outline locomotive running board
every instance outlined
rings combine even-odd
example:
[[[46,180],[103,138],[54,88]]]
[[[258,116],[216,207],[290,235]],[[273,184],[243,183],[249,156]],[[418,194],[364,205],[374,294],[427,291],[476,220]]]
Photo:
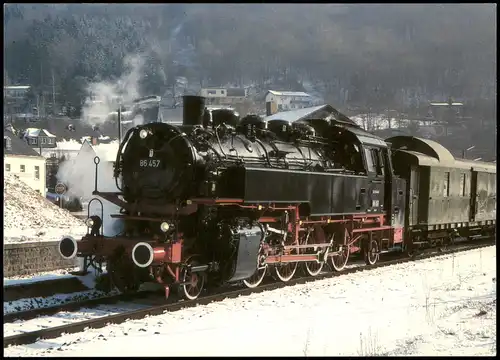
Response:
[[[121,207],[125,207],[128,205],[118,197],[123,195],[123,193],[119,192],[104,192],[94,191],[93,190],[92,195],[101,197],[102,198],[112,203]]]

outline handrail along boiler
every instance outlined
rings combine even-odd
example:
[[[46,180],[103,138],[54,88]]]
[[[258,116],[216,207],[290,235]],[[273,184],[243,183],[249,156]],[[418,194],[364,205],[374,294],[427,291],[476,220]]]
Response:
[[[153,280],[164,285],[167,297],[173,284],[185,298],[194,299],[208,286],[242,282],[249,287],[257,287],[268,272],[283,281],[288,281],[294,276],[300,264],[309,275],[318,275],[326,264],[338,272],[344,268],[351,254],[360,253],[368,264],[374,264],[383,252],[408,250],[412,241],[404,241],[408,217],[405,210],[409,205],[406,188],[408,180],[404,171],[394,171],[391,150],[385,141],[363,130],[349,119],[335,110],[326,118],[303,120],[291,123],[283,120],[265,121],[255,114],[241,118],[230,109],[208,110],[203,97],[184,96],[183,125],[176,126],[166,123],[149,123],[129,129],[118,149],[114,173],[119,192],[101,192],[96,190],[93,194],[121,207],[121,212],[110,217],[123,219],[125,229],[123,234],[106,238],[99,229],[103,219],[95,215],[87,222],[92,231],[79,241],[69,238],[63,239],[60,244],[61,255],[67,259],[79,255],[86,259],[85,266],[105,262],[113,284],[123,291],[135,291],[142,282]]]

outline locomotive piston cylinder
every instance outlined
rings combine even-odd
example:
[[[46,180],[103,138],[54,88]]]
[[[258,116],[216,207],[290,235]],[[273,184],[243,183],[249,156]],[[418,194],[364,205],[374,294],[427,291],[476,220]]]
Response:
[[[67,260],[72,259],[76,256],[78,252],[83,253],[90,252],[92,249],[92,243],[85,239],[77,242],[73,237],[69,236],[64,236],[59,243],[58,247],[58,251],[62,258],[67,259]]]
[[[71,259],[75,257],[77,253],[78,247],[76,241],[73,237],[69,236],[65,237],[60,241],[58,246],[58,250],[61,256],[65,259]]]
[[[153,264],[156,264],[164,261],[167,251],[162,247],[156,247],[154,248],[149,244],[145,242],[140,242],[135,245],[132,251],[132,260],[138,267],[145,268]]]

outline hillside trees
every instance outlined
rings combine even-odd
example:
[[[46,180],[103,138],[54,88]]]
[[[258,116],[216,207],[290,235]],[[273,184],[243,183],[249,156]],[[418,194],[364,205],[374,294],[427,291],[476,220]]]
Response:
[[[29,84],[39,88],[52,83],[51,73],[55,72],[55,85],[61,101],[78,104],[85,95],[85,86],[89,81],[117,79],[124,71],[124,59],[129,55],[141,55],[144,59],[140,89],[144,94],[163,93],[177,75],[186,75],[208,84],[245,83],[259,83],[264,89],[267,82],[288,84],[289,88],[299,88],[301,80],[321,81],[328,96],[338,99],[345,97],[351,105],[390,107],[409,94],[418,99],[445,98],[449,97],[475,99],[495,96],[496,62],[496,20],[493,5],[467,4],[347,4],[72,4],[66,5],[14,4],[5,6],[4,18],[5,40],[5,68],[12,83]]]

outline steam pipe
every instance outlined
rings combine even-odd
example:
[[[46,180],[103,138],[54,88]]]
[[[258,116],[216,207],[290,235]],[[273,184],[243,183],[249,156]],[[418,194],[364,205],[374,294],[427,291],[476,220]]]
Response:
[[[120,144],[121,142],[122,133],[121,124],[121,104],[118,109],[118,140]]]

